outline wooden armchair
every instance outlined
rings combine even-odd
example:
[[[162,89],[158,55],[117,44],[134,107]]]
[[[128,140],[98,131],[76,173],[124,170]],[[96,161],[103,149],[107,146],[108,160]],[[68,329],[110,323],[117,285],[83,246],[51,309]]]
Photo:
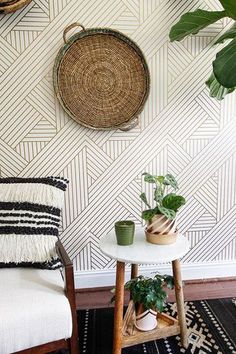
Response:
[[[57,242],[57,251],[64,266],[64,270],[65,274],[63,283],[62,275],[59,269],[55,270],[50,270],[22,268],[0,269],[0,353],[8,354],[12,353],[23,354],[43,354],[62,349],[69,349],[72,354],[78,354],[78,335],[73,270],[73,265],[60,241]],[[45,308],[45,314],[41,313]]]

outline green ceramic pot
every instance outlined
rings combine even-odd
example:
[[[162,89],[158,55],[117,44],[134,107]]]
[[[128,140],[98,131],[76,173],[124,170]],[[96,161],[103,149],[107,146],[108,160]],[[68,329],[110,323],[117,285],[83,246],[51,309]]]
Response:
[[[135,226],[134,222],[129,220],[120,220],[122,221],[117,221],[115,224],[115,231],[118,245],[130,245],[133,243]]]

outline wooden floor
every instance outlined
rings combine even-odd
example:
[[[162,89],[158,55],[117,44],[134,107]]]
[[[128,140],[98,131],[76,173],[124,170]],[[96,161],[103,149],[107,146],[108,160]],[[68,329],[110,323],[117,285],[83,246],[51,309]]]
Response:
[[[185,300],[191,301],[196,300],[236,297],[236,278],[221,278],[217,279],[214,279],[189,281],[185,282],[184,292]],[[112,295],[110,291],[112,289],[107,287],[105,288],[88,289],[76,290],[76,303],[78,309],[97,308],[102,308],[110,306],[109,303]],[[168,301],[174,301],[174,291],[169,291]],[[129,294],[127,292],[125,300],[127,304],[129,299]]]

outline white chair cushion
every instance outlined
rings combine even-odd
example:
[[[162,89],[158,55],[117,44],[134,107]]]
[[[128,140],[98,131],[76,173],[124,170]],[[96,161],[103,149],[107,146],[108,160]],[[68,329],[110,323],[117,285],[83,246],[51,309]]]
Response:
[[[64,293],[64,282],[59,269],[55,270],[20,268],[13,268],[9,269],[0,269],[0,354],[7,354],[50,342],[57,340],[70,338],[72,333],[72,319],[70,306],[67,298]]]

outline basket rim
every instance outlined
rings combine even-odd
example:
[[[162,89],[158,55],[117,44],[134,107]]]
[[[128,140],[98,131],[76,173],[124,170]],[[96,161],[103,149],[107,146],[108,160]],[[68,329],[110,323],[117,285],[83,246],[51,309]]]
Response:
[[[141,113],[149,95],[150,91],[150,73],[145,56],[142,51],[136,43],[130,38],[119,31],[110,28],[104,27],[97,27],[83,30],[71,36],[60,48],[55,59],[53,70],[53,83],[55,94],[61,105],[68,115],[72,118],[78,123],[88,128],[96,130],[109,130],[118,129],[124,127],[133,120]],[[91,125],[85,123],[72,114],[67,107],[59,92],[58,85],[58,73],[60,66],[62,60],[67,51],[76,41],[88,36],[93,36],[98,34],[107,35],[117,38],[132,47],[138,55],[141,60],[145,73],[145,82],[146,90],[141,101],[140,102],[139,107],[133,115],[132,117],[125,121],[120,124],[113,125],[108,127],[95,127]]]
[[[5,6],[10,5],[14,3],[19,2],[19,0],[0,0],[0,6]]]
[[[6,0],[6,2],[2,3],[0,3],[0,13],[5,13],[17,11],[19,9],[29,4],[33,0]]]

